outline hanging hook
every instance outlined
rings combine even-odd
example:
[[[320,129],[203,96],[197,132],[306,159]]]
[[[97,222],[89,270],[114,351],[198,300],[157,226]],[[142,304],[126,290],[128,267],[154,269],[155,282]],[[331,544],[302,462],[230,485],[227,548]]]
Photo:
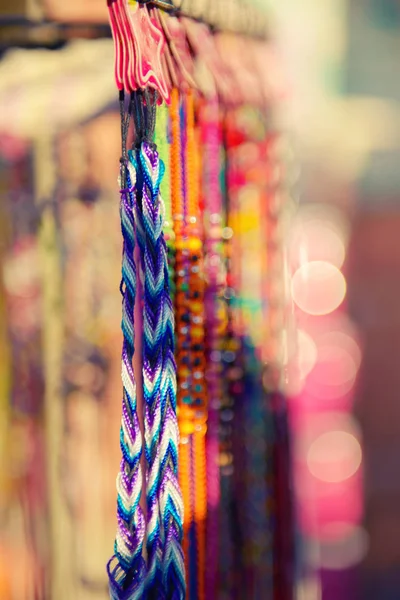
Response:
[[[140,4],[144,4],[150,7],[154,7],[169,12],[175,12],[176,9],[170,0],[137,0]]]

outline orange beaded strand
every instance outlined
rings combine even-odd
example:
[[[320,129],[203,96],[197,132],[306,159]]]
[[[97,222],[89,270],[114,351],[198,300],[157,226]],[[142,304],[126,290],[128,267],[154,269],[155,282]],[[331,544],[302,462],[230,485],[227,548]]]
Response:
[[[205,379],[206,360],[205,355],[204,302],[205,285],[202,234],[200,223],[200,159],[195,120],[195,98],[190,90],[185,98],[185,175],[182,174],[181,120],[179,91],[175,89],[172,93],[170,110],[172,142],[171,147],[171,198],[176,254],[175,258],[176,278],[176,323],[177,337],[176,348],[178,391],[178,419],[180,432],[179,465],[179,475],[183,496],[185,514],[183,547],[185,556],[187,581],[189,585],[190,569],[189,559],[190,551],[189,531],[194,520],[196,545],[198,596],[199,600],[205,600],[206,521],[207,513],[206,461],[207,393]],[[186,207],[184,203],[185,199],[183,188],[186,192]]]
[[[205,437],[207,429],[207,393],[205,379],[205,371],[206,365],[205,354],[204,303],[205,283],[204,270],[203,247],[200,228],[200,212],[199,208],[200,192],[199,150],[196,137],[195,120],[195,106],[193,92],[190,91],[186,98],[186,137],[187,141],[185,154],[186,162],[187,216],[187,226],[189,245],[190,267],[189,282],[190,314],[191,364],[193,380],[191,389],[194,417],[193,450],[194,498],[194,514],[196,530],[197,554],[197,570],[198,596],[199,600],[205,600],[205,563],[207,498],[206,475],[206,452]]]
[[[185,337],[182,332],[182,319],[187,310],[187,302],[186,295],[183,290],[184,279],[182,273],[183,265],[184,203],[182,187],[180,116],[179,112],[180,106],[179,92],[176,88],[172,90],[170,110],[171,128],[170,166],[171,170],[171,201],[176,253],[175,259],[176,279],[176,291],[175,302],[177,331],[176,348],[177,376],[177,411],[180,434],[179,455],[179,480],[182,492],[184,507],[184,524],[183,547],[185,562],[186,580],[189,584],[189,532],[193,518],[191,494],[191,435],[193,431],[193,418],[191,409],[184,402],[185,391],[184,386],[189,374],[185,371],[185,360],[187,353],[185,346]]]

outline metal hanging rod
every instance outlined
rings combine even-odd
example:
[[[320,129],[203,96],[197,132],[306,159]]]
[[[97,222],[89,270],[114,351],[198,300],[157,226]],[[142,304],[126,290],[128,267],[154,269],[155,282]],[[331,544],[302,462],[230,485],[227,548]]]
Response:
[[[63,47],[70,40],[76,38],[85,38],[89,39],[110,38],[111,34],[110,29],[108,24],[72,23],[63,23],[44,20],[37,21],[19,17],[0,19],[0,57],[9,47],[17,47],[31,49],[41,48],[56,49]]]
[[[159,9],[172,14],[188,17],[201,22],[218,31],[226,31],[263,39],[267,38],[268,28],[268,24],[266,13],[245,0],[233,0],[229,3],[218,0],[210,0],[203,5],[207,14],[199,14],[196,4],[193,0],[184,0],[177,6],[174,0],[135,0],[140,4]]]
[[[178,12],[178,9],[174,6],[170,0],[138,0],[139,3],[149,5],[147,6],[158,8],[167,12],[171,12],[173,13]]]

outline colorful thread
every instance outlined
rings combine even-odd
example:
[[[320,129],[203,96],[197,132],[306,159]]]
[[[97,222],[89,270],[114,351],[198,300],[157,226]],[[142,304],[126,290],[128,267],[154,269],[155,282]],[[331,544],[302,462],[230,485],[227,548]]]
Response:
[[[114,556],[108,564],[108,571],[110,582],[110,593],[112,600],[138,600],[143,597],[144,585],[145,563],[142,554],[145,535],[145,519],[140,503],[142,488],[142,471],[140,462],[142,453],[142,436],[137,412],[136,387],[132,363],[135,337],[133,316],[136,293],[136,269],[134,260],[135,232],[134,212],[136,177],[135,171],[128,166],[123,152],[121,168],[121,203],[120,208],[123,243],[122,276],[121,287],[123,312],[121,325],[123,334],[122,367],[123,398],[120,443],[122,454],[120,469],[117,479],[118,502],[117,503],[118,529],[115,543]]]

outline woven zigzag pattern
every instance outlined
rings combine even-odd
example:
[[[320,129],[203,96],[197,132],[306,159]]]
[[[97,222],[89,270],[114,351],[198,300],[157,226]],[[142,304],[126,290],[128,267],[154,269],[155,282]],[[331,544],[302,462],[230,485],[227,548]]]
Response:
[[[145,571],[145,565],[142,555],[145,533],[145,519],[140,504],[142,484],[142,475],[140,463],[142,451],[142,439],[137,411],[136,388],[132,364],[134,349],[134,308],[136,292],[136,272],[134,258],[135,236],[134,207],[136,176],[134,169],[125,168],[127,189],[121,190],[121,200],[120,209],[123,246],[121,292],[122,296],[122,321],[121,325],[123,334],[122,365],[123,399],[120,441],[122,456],[120,471],[117,477],[118,500],[117,504],[118,526],[113,557],[108,564],[108,571],[110,583],[110,595],[113,600],[140,600],[143,596],[143,586]]]
[[[162,583],[162,557],[164,541],[159,500],[159,487],[160,459],[159,442],[161,426],[161,403],[163,367],[162,344],[162,307],[160,296],[163,285],[163,272],[159,267],[160,256],[154,254],[159,250],[153,240],[160,236],[162,225],[161,215],[155,213],[151,216],[152,224],[146,226],[144,216],[152,197],[145,184],[140,161],[140,149],[136,154],[130,150],[129,155],[131,163],[138,172],[140,189],[136,209],[136,226],[137,240],[140,250],[140,275],[144,292],[143,315],[143,375],[145,455],[148,468],[146,484],[147,513],[147,544],[148,566],[146,578],[146,598],[165,598]],[[162,172],[157,168],[155,185],[158,190]]]
[[[174,358],[174,314],[170,296],[167,249],[162,230],[164,218],[160,187],[165,168],[156,151],[149,143],[143,141],[137,159],[143,184],[140,215],[137,219],[138,242],[141,249],[144,291],[144,312],[143,369],[145,408],[145,446],[149,469],[147,488],[148,513],[147,534],[147,547],[149,559],[147,587],[150,598],[165,598],[169,600],[182,600],[185,596],[184,566],[181,545],[182,540],[183,504],[178,482],[178,450],[179,432],[176,414],[176,366]]]

